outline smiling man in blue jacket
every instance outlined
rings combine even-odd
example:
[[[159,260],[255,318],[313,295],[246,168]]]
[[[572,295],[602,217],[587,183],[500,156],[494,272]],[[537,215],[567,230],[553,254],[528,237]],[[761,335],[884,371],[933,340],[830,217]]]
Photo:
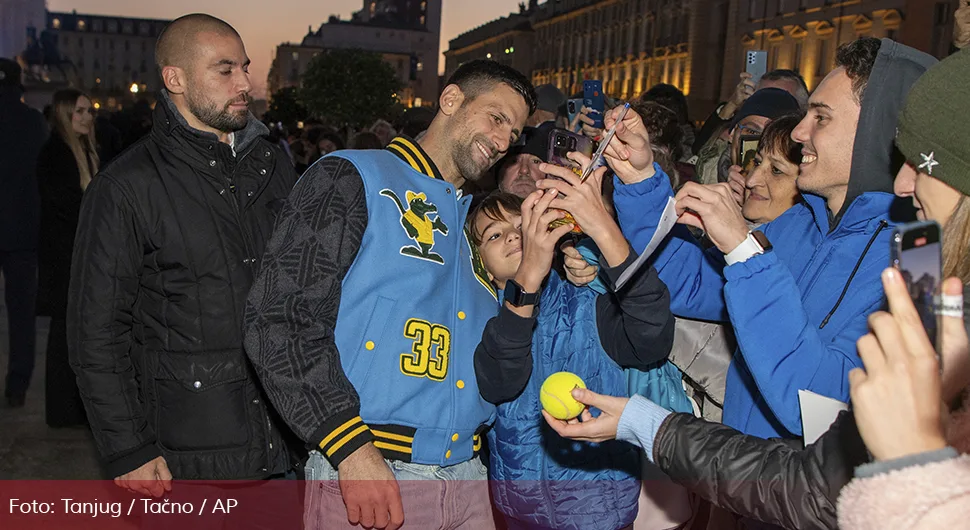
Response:
[[[860,364],[854,342],[867,332],[867,317],[884,303],[879,274],[889,261],[893,168],[892,146],[897,114],[910,86],[935,60],[930,56],[888,40],[862,38],[839,48],[836,68],[820,84],[810,99],[808,113],[793,133],[793,139],[803,144],[803,161],[797,183],[805,199],[759,231],[750,232],[726,184],[707,186],[689,183],[676,195],[680,223],[703,228],[717,248],[706,254],[683,226],[678,226],[657,253],[654,264],[671,293],[672,310],[676,315],[713,320],[731,320],[740,346],[728,371],[723,422],[743,432],[763,437],[796,437],[802,432],[797,390],[806,389],[846,402],[850,396],[846,372]],[[643,123],[630,112],[609,151],[611,164],[618,176],[614,198],[622,229],[636,248],[643,248],[654,232],[665,202],[673,193],[667,179],[649,154],[649,139],[640,133]]]

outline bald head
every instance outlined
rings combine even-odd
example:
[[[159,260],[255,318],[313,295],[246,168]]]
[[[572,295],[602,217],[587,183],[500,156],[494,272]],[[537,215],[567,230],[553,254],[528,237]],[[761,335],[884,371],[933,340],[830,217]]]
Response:
[[[159,36],[155,48],[156,65],[160,71],[167,66],[172,66],[188,70],[192,62],[199,38],[204,34],[222,37],[232,37],[241,38],[234,28],[224,21],[207,14],[196,13],[182,16],[169,23]]]

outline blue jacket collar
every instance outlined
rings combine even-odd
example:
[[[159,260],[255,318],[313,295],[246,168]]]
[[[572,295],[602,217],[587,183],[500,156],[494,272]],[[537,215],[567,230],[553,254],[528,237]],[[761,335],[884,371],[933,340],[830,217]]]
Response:
[[[810,194],[803,194],[804,199],[812,213],[817,229],[823,234],[846,231],[853,232],[870,232],[875,230],[880,221],[884,220],[892,224],[889,218],[890,208],[896,197],[892,194],[883,192],[866,192],[855,198],[845,211],[837,226],[829,230],[829,212],[825,198]]]

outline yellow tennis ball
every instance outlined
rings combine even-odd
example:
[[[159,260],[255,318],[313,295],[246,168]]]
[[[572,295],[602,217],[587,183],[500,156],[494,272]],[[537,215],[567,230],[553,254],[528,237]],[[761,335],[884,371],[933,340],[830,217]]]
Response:
[[[558,372],[551,375],[543,382],[540,392],[540,401],[543,409],[556,419],[567,420],[577,417],[584,409],[585,405],[575,400],[571,395],[571,391],[576,388],[586,388],[584,381],[575,374],[568,372]]]

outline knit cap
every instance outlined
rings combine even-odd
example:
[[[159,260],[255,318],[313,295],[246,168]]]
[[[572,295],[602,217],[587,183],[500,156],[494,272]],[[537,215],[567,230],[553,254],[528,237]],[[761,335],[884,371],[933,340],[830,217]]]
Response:
[[[919,171],[942,181],[966,195],[970,195],[970,50],[964,50],[953,55],[927,70],[915,83],[909,93],[898,122],[896,145],[909,162]]]

